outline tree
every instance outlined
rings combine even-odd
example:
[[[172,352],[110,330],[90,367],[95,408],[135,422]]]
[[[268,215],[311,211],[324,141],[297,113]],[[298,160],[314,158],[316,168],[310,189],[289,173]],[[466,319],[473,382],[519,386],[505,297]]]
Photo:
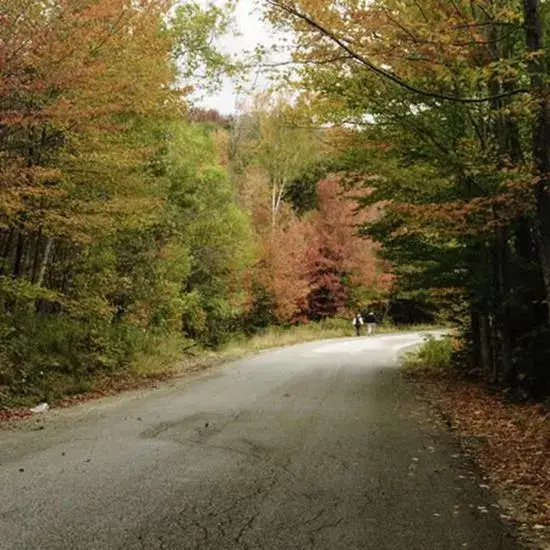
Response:
[[[268,291],[273,320],[278,323],[291,323],[303,319],[306,301],[311,288],[309,277],[307,259],[308,250],[315,235],[307,221],[292,217],[282,226],[277,226],[265,240],[257,276],[262,288]]]
[[[308,254],[310,293],[308,299],[308,316],[313,319],[330,318],[367,305],[362,300],[379,298],[384,292],[389,290],[385,273],[387,267],[378,260],[376,248],[373,243],[362,239],[358,233],[358,227],[368,219],[377,218],[376,210],[357,212],[352,198],[345,194],[340,182],[335,176],[321,181],[318,186],[318,208],[311,216],[314,238],[310,243]]]
[[[169,203],[167,213],[175,234],[175,240],[188,250],[189,273],[182,281],[184,330],[189,335],[211,345],[217,345],[227,338],[234,327],[231,326],[242,313],[241,306],[245,297],[239,298],[242,293],[242,279],[245,269],[252,258],[251,236],[248,216],[237,207],[235,194],[225,172],[217,163],[212,137],[204,126],[194,125],[174,125],[165,160],[169,185],[168,196]]]
[[[541,260],[541,265],[545,283],[547,303],[550,303],[550,181],[550,102],[548,98],[549,89],[545,79],[549,71],[545,46],[545,37],[543,33],[543,24],[545,17],[542,4],[537,0],[523,0],[525,37],[528,65],[531,87],[530,93],[534,104],[534,122],[532,130],[532,154],[535,165],[535,195],[536,199],[538,243]],[[550,306],[548,312],[550,320]]]
[[[282,97],[265,94],[257,97],[251,110],[237,122],[237,130],[240,134],[240,150],[233,153],[233,162],[239,162],[238,156],[244,165],[253,166],[262,171],[270,191],[271,228],[275,228],[287,193],[292,182],[311,167],[319,157],[321,148],[316,132],[300,126],[300,114],[292,108]]]
[[[368,187],[376,190],[363,199],[363,205],[384,201],[384,216],[365,230],[384,245],[384,254],[394,262],[402,289],[425,291],[444,299],[453,316],[468,317],[474,363],[481,362],[488,377],[506,384],[534,376],[532,367],[518,366],[527,342],[538,337],[541,299],[547,302],[550,290],[547,284],[542,297],[540,275],[548,268],[545,203],[546,107],[543,76],[547,71],[541,22],[546,18],[546,7],[537,1],[513,2],[401,2],[382,0],[365,4],[276,0],[268,1],[272,21],[294,30],[298,46],[294,59],[299,66],[297,86],[307,88],[307,96],[318,102],[318,111],[325,121],[347,121],[362,129],[364,150],[353,167],[369,175]],[[534,186],[530,173],[530,157],[538,164]],[[518,292],[513,285],[524,278],[530,282]],[[486,263],[477,261],[484,254]]]

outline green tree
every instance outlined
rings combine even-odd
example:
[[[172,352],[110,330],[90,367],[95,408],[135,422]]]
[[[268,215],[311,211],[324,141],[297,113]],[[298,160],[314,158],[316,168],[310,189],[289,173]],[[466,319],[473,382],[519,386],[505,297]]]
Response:
[[[468,325],[473,363],[482,366],[489,379],[507,384],[527,379],[547,383],[541,359],[548,351],[537,334],[548,329],[540,324],[541,303],[549,297],[546,275],[548,238],[545,234],[547,193],[544,175],[547,128],[544,80],[547,71],[543,29],[548,7],[538,1],[427,2],[380,0],[368,4],[275,0],[267,2],[271,20],[295,31],[297,47],[294,59],[299,65],[297,86],[307,89],[307,95],[316,99],[321,119],[335,123],[346,120],[362,131],[363,151],[350,161],[350,169],[361,170],[368,189],[363,204],[383,203],[385,216],[365,230],[384,244],[384,254],[393,261],[403,290],[437,296],[454,318],[458,317]],[[538,359],[527,366],[523,358],[534,345]],[[536,161],[538,175],[533,184],[529,160]]]
[[[194,78],[215,83],[216,70],[228,70],[229,60],[218,54],[208,41],[226,28],[230,14],[211,8],[202,11],[193,3],[177,7],[170,1],[91,0],[38,3],[25,0],[9,0],[0,6],[0,255],[0,383],[20,393],[79,391],[93,374],[117,372],[171,336],[182,338],[182,320],[194,291],[206,311],[209,299],[220,302],[219,310],[235,297],[229,281],[242,261],[239,251],[246,236],[246,219],[232,206],[230,189],[213,159],[211,141],[182,121],[188,110],[188,96]],[[217,239],[208,256],[208,243],[200,240],[201,226]],[[175,160],[178,146],[189,156],[183,175],[173,175],[186,163]],[[211,224],[211,214],[224,226],[223,230]],[[207,273],[198,283],[200,269]],[[186,150],[180,142],[190,140]]]
[[[251,258],[251,235],[247,215],[238,208],[234,192],[227,175],[217,163],[211,135],[200,125],[175,125],[171,133],[166,156],[166,175],[169,183],[168,196],[169,218],[180,240],[188,248],[190,271],[183,284],[183,299],[186,306],[184,313],[185,329],[190,336],[201,338],[210,344],[217,344],[227,338],[233,325],[242,313],[240,295],[242,291],[242,274]]]

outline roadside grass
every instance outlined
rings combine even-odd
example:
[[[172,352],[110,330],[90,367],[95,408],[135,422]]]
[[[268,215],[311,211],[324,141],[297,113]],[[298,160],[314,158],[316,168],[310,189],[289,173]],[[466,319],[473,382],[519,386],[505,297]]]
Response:
[[[160,374],[173,374],[177,369],[177,364],[181,359],[187,348],[190,348],[190,342],[181,335],[172,333],[152,341],[138,351],[126,370],[126,374],[132,374],[137,377],[145,378],[158,376]]]
[[[29,407],[41,402],[47,402],[52,406],[65,406],[129,390],[155,385],[160,381],[203,371],[228,361],[247,356],[266,350],[319,340],[341,338],[355,338],[353,326],[350,319],[339,318],[297,326],[281,327],[271,327],[251,336],[239,335],[217,350],[205,349],[177,334],[167,335],[148,335],[134,351],[131,362],[122,368],[111,371],[91,371],[83,366],[70,371],[44,370],[44,374],[23,392],[0,386],[0,420],[29,415]],[[396,326],[382,323],[377,329],[378,335],[404,331],[421,331],[439,328],[427,325]],[[363,335],[367,332],[363,326]]]
[[[418,350],[405,356],[403,362],[403,371],[406,377],[417,384],[425,396],[436,408],[447,425],[458,435],[466,452],[477,465],[499,497],[501,518],[517,526],[519,530],[535,547],[549,549],[550,544],[550,411],[539,403],[508,403],[503,392],[490,391],[482,381],[477,381],[461,376],[460,364],[453,364],[453,353],[457,345],[451,338],[436,340],[428,338],[424,345]]]
[[[355,329],[349,319],[329,319],[324,321],[297,326],[285,327],[272,327],[250,337],[242,337],[234,339],[218,352],[222,355],[228,357],[243,355],[260,351],[319,340],[351,337],[355,337]],[[382,324],[377,327],[377,334],[386,334],[405,331],[418,331],[431,330],[438,328],[431,325],[415,325],[399,326],[388,324]],[[366,335],[366,330],[363,326],[362,335]]]
[[[437,338],[431,335],[427,335],[424,342],[419,349],[405,354],[403,361],[403,366],[406,371],[411,374],[416,373],[429,372],[433,374],[447,371],[451,368],[454,350],[453,336],[449,335]]]
[[[220,350],[221,355],[229,357],[258,352],[263,350],[303,343],[316,340],[334,338],[342,338],[352,336],[353,332],[353,326],[344,320],[340,320],[334,319],[321,322],[289,327],[271,327],[261,331],[249,337],[243,336],[235,338]]]

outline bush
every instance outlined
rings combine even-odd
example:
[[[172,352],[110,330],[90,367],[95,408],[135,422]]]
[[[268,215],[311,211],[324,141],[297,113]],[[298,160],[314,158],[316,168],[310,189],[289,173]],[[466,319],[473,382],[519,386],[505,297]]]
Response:
[[[15,399],[25,403],[40,400],[51,402],[63,396],[90,391],[98,379],[130,373],[140,376],[148,374],[154,367],[158,370],[179,357],[185,341],[181,333],[174,334],[164,331],[146,330],[127,323],[115,323],[93,319],[76,319],[67,315],[43,315],[27,310],[19,310],[16,315],[4,316],[0,325],[0,406]]]
[[[453,355],[454,352],[452,338],[448,336],[439,338],[430,335],[426,337],[424,342],[420,349],[407,355],[405,359],[405,367],[436,370],[447,369],[451,367]]]

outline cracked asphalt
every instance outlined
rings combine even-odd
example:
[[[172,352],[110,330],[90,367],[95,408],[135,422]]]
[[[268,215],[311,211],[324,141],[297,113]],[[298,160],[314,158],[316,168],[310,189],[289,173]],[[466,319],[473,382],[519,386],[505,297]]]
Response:
[[[396,367],[397,352],[420,341],[421,334],[403,334],[318,342],[267,352],[201,375],[175,380],[154,390],[135,392],[39,416],[0,433],[0,550],[97,549],[288,549],[489,550],[520,548],[509,528],[500,521],[498,503],[460,452],[459,444],[441,427],[431,409],[401,377]]]

